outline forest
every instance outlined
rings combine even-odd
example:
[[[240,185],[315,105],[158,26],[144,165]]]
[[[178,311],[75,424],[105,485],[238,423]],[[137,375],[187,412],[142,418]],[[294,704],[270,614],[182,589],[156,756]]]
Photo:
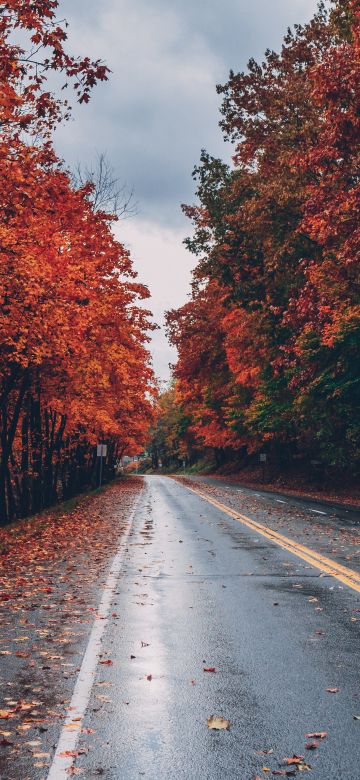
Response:
[[[109,70],[101,60],[68,54],[66,22],[58,22],[58,0],[5,0],[0,11],[0,163],[1,197],[0,246],[0,514],[1,524],[36,512],[97,482],[97,442],[107,443],[106,477],[110,477],[120,457],[150,449],[154,466],[192,464],[210,453],[217,467],[232,461],[241,467],[262,456],[279,471],[311,464],[328,479],[355,483],[360,474],[360,224],[360,0],[339,0],[323,4],[308,24],[287,31],[280,52],[268,50],[262,63],[251,59],[245,72],[230,72],[228,82],[217,87],[221,105],[220,128],[232,151],[231,165],[203,150],[193,174],[197,201],[182,207],[192,226],[186,244],[196,261],[189,302],[167,313],[167,334],[178,355],[170,387],[158,396],[148,344],[153,326],[145,302],[150,292],[138,281],[128,250],[113,235],[118,208],[98,188],[99,180],[70,171],[54,150],[55,127],[71,117],[71,93],[77,102],[88,104],[93,87],[109,78]],[[53,91],[54,78],[63,88]]]
[[[96,442],[108,443],[107,467],[110,471],[123,452],[137,451],[145,439],[153,407],[154,380],[147,344],[152,326],[143,303],[150,293],[137,281],[127,249],[114,238],[112,226],[117,214],[108,212],[92,181],[77,181],[54,151],[53,134],[57,125],[71,116],[71,106],[66,96],[73,87],[75,100],[86,104],[96,83],[107,80],[109,71],[101,61],[70,55],[67,50],[67,24],[57,20],[57,0],[36,0],[30,4],[19,0],[4,0],[0,12],[0,177],[1,199],[0,243],[1,258],[0,277],[0,523],[37,512],[60,499],[67,499],[94,481],[97,463]],[[61,81],[61,99],[51,89],[55,76]]]
[[[356,0],[340,0],[321,5],[309,23],[288,31],[279,52],[267,50],[263,63],[250,60],[246,72],[231,72],[227,83],[216,87],[221,98],[221,127],[225,138],[232,146],[231,166],[203,151],[193,174],[197,193],[196,204],[182,206],[194,229],[186,244],[196,258],[190,301],[180,308],[167,313],[169,339],[178,351],[173,384],[161,397],[151,446],[157,460],[159,452],[165,463],[191,463],[211,450],[218,465],[234,458],[242,465],[262,453],[281,471],[295,463],[316,465],[328,479],[355,481],[360,472],[360,221],[360,3]]]

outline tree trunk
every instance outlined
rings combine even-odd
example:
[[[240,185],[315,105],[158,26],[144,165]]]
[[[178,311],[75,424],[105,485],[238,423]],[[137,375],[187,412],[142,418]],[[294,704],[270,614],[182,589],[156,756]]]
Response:
[[[31,401],[30,427],[31,433],[32,455],[33,472],[32,493],[32,510],[35,514],[43,509],[43,446],[42,429],[41,406],[41,393],[39,380],[37,382],[35,392],[35,396],[32,396]]]

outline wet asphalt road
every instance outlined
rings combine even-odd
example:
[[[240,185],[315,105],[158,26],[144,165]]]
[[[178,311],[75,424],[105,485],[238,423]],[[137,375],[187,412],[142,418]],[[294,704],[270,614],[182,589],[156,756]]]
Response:
[[[360,509],[348,504],[340,504],[332,501],[315,499],[310,497],[300,497],[282,492],[268,491],[260,486],[256,489],[247,488],[235,481],[230,479],[207,476],[198,476],[190,478],[197,482],[206,485],[221,486],[226,490],[237,491],[252,498],[257,496],[269,503],[277,502],[307,511],[316,515],[324,517],[329,517],[338,521],[341,526],[360,527]]]
[[[114,664],[99,667],[90,702],[79,747],[87,752],[76,759],[75,765],[87,779],[100,776],[110,780],[158,779],[215,780],[231,779],[248,780],[270,777],[275,770],[284,769],[283,758],[301,754],[311,766],[306,775],[317,780],[355,780],[360,777],[360,721],[353,718],[360,713],[359,647],[360,603],[359,595],[227,516],[170,478],[147,476],[129,540],[113,608],[119,617],[108,627],[102,651]],[[223,716],[231,721],[230,731],[213,732],[207,729],[207,718],[213,714]],[[315,751],[305,750],[306,732],[328,732]],[[216,673],[203,672],[204,667],[215,667]],[[340,688],[337,694],[328,693],[325,688]]]

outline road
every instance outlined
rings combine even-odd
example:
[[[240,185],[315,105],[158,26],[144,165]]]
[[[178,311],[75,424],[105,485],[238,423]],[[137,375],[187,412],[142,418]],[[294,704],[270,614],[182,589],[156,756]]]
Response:
[[[172,479],[154,476],[144,478],[144,486],[122,554],[118,584],[110,592],[109,607],[116,619],[110,621],[102,638],[101,659],[93,680],[91,668],[82,670],[84,720],[70,712],[81,735],[75,751],[73,771],[87,778],[101,776],[110,780],[159,779],[210,780],[263,778],[288,771],[298,773],[297,766],[284,764],[284,757],[305,756],[299,767],[318,780],[355,780],[360,774],[360,717],[359,659],[360,588],[349,587],[245,525]],[[73,747],[71,722],[62,734],[62,758],[55,759],[50,780],[68,777],[64,769],[66,746]],[[207,718],[216,714],[230,721],[230,729],[217,731],[207,728]],[[328,733],[322,740],[304,736],[315,731]],[[255,496],[241,498],[250,508]],[[312,751],[304,747],[309,741],[318,744]],[[254,510],[259,523],[262,509]],[[263,519],[268,522],[268,514],[263,509]],[[278,515],[285,511],[279,503]]]
[[[248,488],[230,478],[226,479],[226,477],[197,476],[191,478],[197,483],[201,483],[216,486],[220,486],[228,490],[241,492],[250,497],[258,496],[269,502],[278,502],[296,507],[324,516],[336,518],[346,525],[356,525],[360,526],[360,509],[345,503],[340,504],[332,501],[309,497],[303,497],[277,491],[268,491],[260,485],[256,489],[252,488]]]

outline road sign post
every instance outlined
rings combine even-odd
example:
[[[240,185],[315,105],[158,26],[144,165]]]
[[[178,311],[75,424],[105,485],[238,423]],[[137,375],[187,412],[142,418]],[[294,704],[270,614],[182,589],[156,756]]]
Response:
[[[267,454],[265,453],[261,453],[260,456],[260,462],[262,466],[262,481],[264,484],[265,480],[265,475],[267,458]]]
[[[103,443],[101,443],[97,445],[97,457],[100,458],[99,479],[99,486],[100,488],[102,484],[103,468],[103,458],[106,458],[107,454],[107,445]]]

